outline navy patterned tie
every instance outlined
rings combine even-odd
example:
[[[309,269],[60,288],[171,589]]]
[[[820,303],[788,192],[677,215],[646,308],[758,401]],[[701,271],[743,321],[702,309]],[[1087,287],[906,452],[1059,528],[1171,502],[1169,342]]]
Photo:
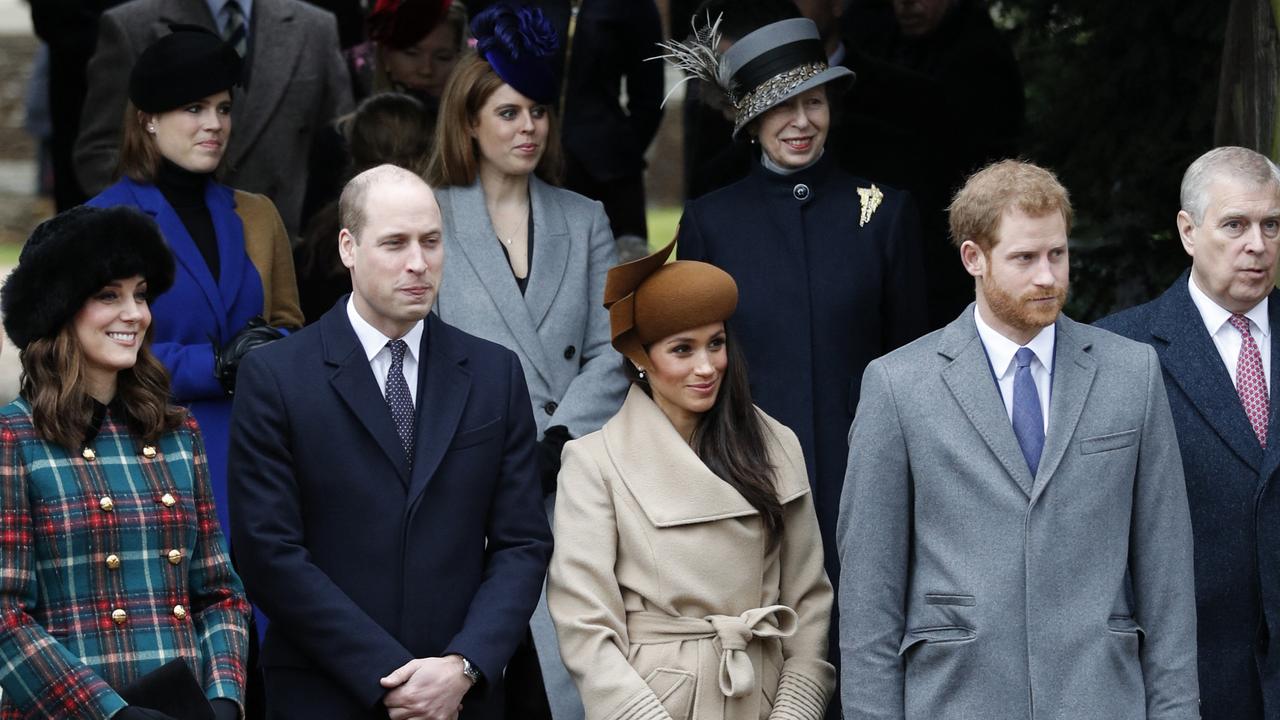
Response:
[[[242,9],[237,0],[230,0],[223,6],[226,19],[223,36],[225,41],[234,48],[237,53],[243,58],[247,51],[247,30]]]
[[[408,461],[412,464],[415,438],[415,414],[413,401],[403,371],[403,362],[408,344],[401,338],[388,343],[387,347],[391,352],[392,361],[387,374],[385,388],[385,397]]]
[[[1030,364],[1035,356],[1032,350],[1023,346],[1016,352],[1015,359],[1017,365],[1013,387],[1012,420],[1013,429],[1033,478],[1036,475],[1045,440],[1042,410],[1035,382],[1030,369]]]

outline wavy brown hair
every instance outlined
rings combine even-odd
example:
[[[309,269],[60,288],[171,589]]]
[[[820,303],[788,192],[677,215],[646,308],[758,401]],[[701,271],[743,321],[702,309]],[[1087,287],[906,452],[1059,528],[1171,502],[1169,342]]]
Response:
[[[470,51],[458,64],[445,86],[437,118],[435,143],[425,177],[431,187],[469,186],[477,176],[480,158],[478,148],[470,133],[484,103],[505,83],[488,62]],[[549,184],[559,185],[563,164],[559,125],[552,104],[547,104],[548,132],[545,149],[534,171],[535,175]]]
[[[777,493],[775,468],[769,455],[765,426],[751,399],[745,358],[735,343],[726,323],[725,334],[727,357],[725,373],[715,403],[701,417],[691,439],[691,445],[697,455],[710,470],[741,494],[759,513],[766,530],[769,551],[778,546],[784,529],[783,507]],[[633,364],[624,360],[624,367],[628,377],[652,397],[652,391],[646,380],[641,380]]]
[[[19,392],[31,405],[35,431],[43,439],[75,451],[82,445],[93,415],[93,403],[86,386],[83,352],[76,338],[73,322],[67,322],[55,336],[33,339],[19,354],[22,370]],[[185,420],[187,413],[169,403],[169,378],[163,366],[150,350],[152,331],[149,327],[134,367],[117,372],[117,397],[125,408],[127,426],[146,443],[154,443],[164,433],[178,428]]]

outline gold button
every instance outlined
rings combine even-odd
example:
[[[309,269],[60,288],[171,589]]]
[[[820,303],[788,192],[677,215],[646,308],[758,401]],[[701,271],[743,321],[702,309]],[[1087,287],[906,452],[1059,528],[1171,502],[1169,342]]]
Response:
[[[183,605],[179,604],[174,606],[173,610],[173,614],[178,620],[185,619],[187,615],[187,611]]]
[[[176,504],[176,500],[174,496],[169,493],[164,493],[160,499],[160,502],[167,507],[171,507]]]
[[[151,445],[147,445],[142,448],[142,455],[146,458],[150,459],[156,457],[157,453],[155,447]]]
[[[125,623],[127,619],[127,614],[125,610],[121,608],[118,608],[112,611],[111,616],[112,620],[118,625],[121,625]]]
[[[99,505],[103,512],[110,512],[114,510],[114,502],[109,496],[105,496],[100,499]]]
[[[92,461],[96,458],[96,452],[91,448],[85,447],[82,452],[82,456],[85,460]]]
[[[121,561],[119,556],[115,554],[109,554],[106,558],[105,562],[107,567],[112,570],[118,569],[121,565]]]
[[[167,559],[171,564],[176,565],[181,564],[183,557],[182,551],[178,549],[172,549],[167,554]]]

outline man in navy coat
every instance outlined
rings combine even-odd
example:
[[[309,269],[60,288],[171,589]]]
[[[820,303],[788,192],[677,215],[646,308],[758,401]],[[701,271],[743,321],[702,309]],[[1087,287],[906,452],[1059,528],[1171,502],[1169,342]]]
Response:
[[[416,175],[390,165],[363,172],[349,183],[340,199],[340,255],[352,274],[353,292],[312,326],[247,356],[239,374],[231,434],[229,477],[232,531],[239,569],[249,593],[270,619],[262,653],[269,717],[285,719],[502,718],[502,670],[523,634],[538,598],[552,547],[534,460],[534,424],[522,370],[513,352],[450,327],[429,312],[441,280],[443,249],[440,211],[430,190]]]
[[[1205,720],[1243,720],[1280,717],[1280,514],[1280,496],[1273,484],[1280,466],[1280,440],[1271,389],[1275,383],[1280,304],[1275,297],[1274,279],[1280,241],[1280,172],[1268,158],[1245,148],[1223,147],[1207,152],[1191,165],[1182,180],[1178,232],[1193,265],[1162,296],[1151,302],[1104,319],[1099,326],[1152,345],[1159,356],[1181,451],[1193,527],[1201,714]]]

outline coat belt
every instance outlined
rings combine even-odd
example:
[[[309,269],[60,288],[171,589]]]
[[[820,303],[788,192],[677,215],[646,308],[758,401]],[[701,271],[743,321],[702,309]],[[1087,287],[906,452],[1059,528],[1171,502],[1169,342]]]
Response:
[[[790,608],[781,604],[747,610],[739,616],[711,615],[701,618],[676,616],[640,611],[627,614],[627,626],[630,643],[640,645],[715,638],[721,647],[718,678],[720,691],[727,697],[744,697],[755,691],[756,682],[755,670],[746,649],[753,640],[761,638],[786,638],[794,634],[798,615]]]

